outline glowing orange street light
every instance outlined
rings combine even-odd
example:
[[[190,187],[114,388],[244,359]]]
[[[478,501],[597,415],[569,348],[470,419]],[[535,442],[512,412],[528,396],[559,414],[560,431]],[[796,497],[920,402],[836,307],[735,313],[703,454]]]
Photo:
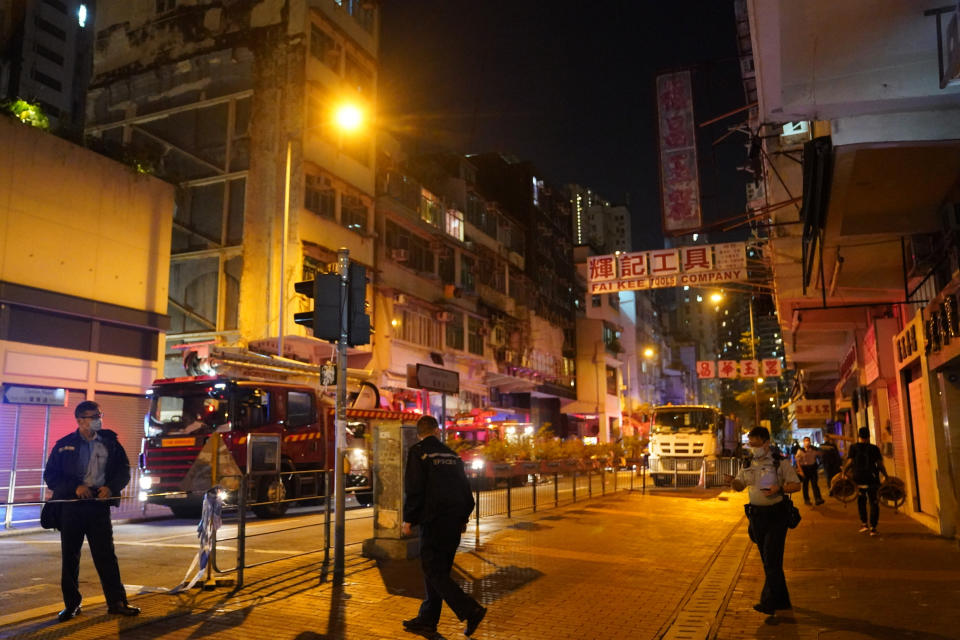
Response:
[[[363,112],[357,105],[350,103],[346,103],[339,106],[334,113],[334,120],[338,129],[344,132],[353,132],[358,130],[363,124],[364,119]]]

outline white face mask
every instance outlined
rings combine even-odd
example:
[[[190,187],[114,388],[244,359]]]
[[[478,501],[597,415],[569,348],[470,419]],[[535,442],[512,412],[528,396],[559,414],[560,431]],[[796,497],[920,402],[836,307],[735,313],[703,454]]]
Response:
[[[92,431],[96,432],[102,429],[102,419],[96,418],[98,419],[93,419],[89,421],[89,427]]]
[[[766,455],[767,451],[766,447],[760,446],[762,447],[749,447],[753,457],[757,458],[762,457]]]

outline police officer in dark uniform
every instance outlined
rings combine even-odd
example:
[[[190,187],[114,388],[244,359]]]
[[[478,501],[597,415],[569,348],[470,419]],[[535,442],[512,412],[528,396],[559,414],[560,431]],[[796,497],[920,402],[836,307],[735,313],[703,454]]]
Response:
[[[62,623],[80,614],[82,597],[78,585],[80,554],[86,536],[108,606],[108,613],[129,616],[139,615],[141,609],[128,605],[114,548],[110,506],[119,506],[120,493],[130,480],[129,460],[114,431],[102,430],[102,414],[98,403],[84,400],[75,408],[78,429],[57,441],[52,450],[44,471],[44,481],[53,493],[52,500],[74,500],[63,503],[60,521],[62,564],[61,585],[65,607],[57,616]]]
[[[417,423],[418,442],[409,450],[404,479],[405,498],[402,530],[404,535],[411,535],[412,527],[420,525],[420,557],[425,579],[426,595],[416,618],[403,621],[403,625],[407,630],[424,633],[435,633],[444,600],[461,621],[466,621],[465,636],[471,636],[486,614],[486,609],[465,593],[450,575],[459,542],[475,504],[465,472],[462,459],[438,440],[439,428],[436,419],[425,415]]]

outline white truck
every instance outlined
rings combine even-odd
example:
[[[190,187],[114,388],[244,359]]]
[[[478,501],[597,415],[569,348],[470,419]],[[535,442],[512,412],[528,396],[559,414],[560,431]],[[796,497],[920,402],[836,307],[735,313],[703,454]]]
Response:
[[[722,482],[722,469],[718,468],[721,457],[733,455],[737,442],[735,424],[726,418],[718,408],[705,405],[663,405],[654,408],[649,441],[649,475],[656,486],[692,487],[700,484],[707,486],[712,483]]]

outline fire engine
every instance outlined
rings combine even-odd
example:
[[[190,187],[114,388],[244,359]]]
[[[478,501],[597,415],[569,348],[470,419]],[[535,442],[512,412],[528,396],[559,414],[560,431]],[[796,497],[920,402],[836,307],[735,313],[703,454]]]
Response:
[[[156,380],[147,393],[151,406],[145,420],[140,458],[140,500],[169,507],[176,517],[196,517],[200,512],[204,493],[211,485],[210,447],[206,446],[213,433],[219,434],[222,452],[217,452],[223,488],[239,490],[239,472],[246,468],[248,438],[253,434],[276,434],[281,440],[281,475],[266,475],[250,479],[246,488],[248,503],[266,503],[251,507],[257,516],[266,518],[283,516],[292,500],[325,496],[327,472],[335,467],[335,406],[319,385],[327,369],[282,358],[251,353],[241,349],[212,348],[201,369],[206,374]],[[376,409],[379,394],[372,384],[363,382],[353,406],[347,409],[347,487],[364,506],[372,502],[372,478],[367,435],[375,421],[416,422],[420,414]]]
[[[509,420],[494,420],[495,412],[476,412],[459,415],[454,420],[454,424],[447,429],[446,436],[447,445],[455,449],[463,460],[468,470],[472,471],[472,481],[482,489],[492,489],[497,484],[492,478],[482,477],[486,466],[485,448],[492,442],[502,441],[507,442],[519,442],[533,437],[535,429],[532,423]]]

